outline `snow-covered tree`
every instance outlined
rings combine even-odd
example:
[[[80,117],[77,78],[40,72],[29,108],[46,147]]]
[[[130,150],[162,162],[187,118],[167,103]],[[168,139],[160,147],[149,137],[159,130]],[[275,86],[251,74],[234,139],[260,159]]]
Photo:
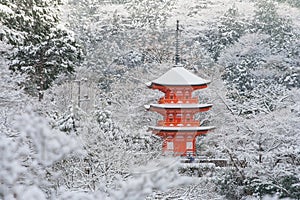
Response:
[[[300,8],[300,2],[297,0],[274,0],[281,3],[287,3],[292,6],[294,6]]]
[[[11,68],[23,70],[25,76],[8,71],[8,61],[0,56],[0,129],[0,169],[0,199],[170,199],[244,199],[251,200],[289,197],[298,199],[299,194],[299,140],[297,136],[299,129],[299,29],[297,0],[248,1],[230,0],[192,0],[187,4],[185,0],[172,1],[84,0],[69,0],[62,8],[59,0],[14,1],[0,0],[0,53],[11,57],[18,56],[26,61],[11,59]],[[212,81],[208,89],[193,93],[204,102],[214,103],[212,111],[200,116],[203,124],[209,122],[217,128],[197,141],[199,156],[229,159],[231,166],[223,168],[198,169],[188,175],[197,177],[186,185],[181,185],[182,178],[173,160],[158,161],[161,151],[161,139],[150,132],[146,132],[148,126],[162,116],[155,113],[145,112],[143,105],[155,102],[162,96],[161,92],[148,90],[144,83],[154,79],[172,67],[175,43],[174,23],[180,19],[180,50],[183,65],[203,77]],[[81,92],[78,92],[79,82],[64,82],[64,72],[74,69],[75,62],[66,59],[69,53],[79,55],[74,37],[83,46],[86,58],[74,74],[77,80],[86,80],[84,84],[93,89],[91,97],[81,82]],[[46,91],[44,101],[38,103],[35,98],[28,98],[18,86],[26,82],[27,91],[38,92],[34,85],[47,79],[53,86]],[[40,78],[33,73],[42,73],[27,63],[38,64],[45,62],[48,76]],[[26,111],[25,104],[31,104],[36,113]],[[75,35],[61,27],[64,23]],[[78,146],[82,147],[80,153],[76,152]],[[82,94],[93,98],[84,99]],[[55,64],[61,68],[50,68]],[[45,116],[52,119],[46,121]]]
[[[86,116],[86,120],[80,120],[81,126],[77,129],[77,133],[81,139],[85,154],[71,156],[54,165],[55,171],[61,172],[62,176],[55,181],[56,185],[63,185],[67,187],[71,190],[81,190],[97,192],[101,192],[109,196],[113,199],[122,199],[125,197],[134,199],[144,197],[148,195],[154,190],[165,190],[169,187],[175,186],[182,183],[185,178],[180,177],[177,171],[177,166],[173,160],[162,160],[163,164],[156,163],[158,169],[148,166],[149,159],[153,156],[147,152],[148,148],[142,148],[143,144],[141,138],[136,138],[134,133],[129,131],[124,132],[124,127],[118,127],[112,120],[110,112],[98,110],[92,117]],[[138,170],[142,165],[146,165],[142,169]],[[178,182],[173,180],[178,178]]]
[[[275,80],[279,80],[282,76],[282,70],[279,69],[272,65],[272,58],[276,59],[270,53],[269,48],[263,41],[268,36],[256,34],[247,34],[240,39],[238,43],[228,48],[222,55],[219,62],[221,65],[225,66],[223,77],[230,91],[229,96],[236,101],[246,106],[244,108],[240,108],[237,112],[245,113],[268,112],[276,107],[276,101],[284,95],[285,88],[277,82],[277,85]],[[248,107],[244,104],[249,102]]]
[[[62,3],[58,0],[36,1],[19,1],[14,3],[9,1],[3,0],[0,5],[6,8],[6,12],[1,11],[1,23],[3,24],[4,28],[2,39],[15,46],[13,53],[9,53],[8,56],[11,60],[10,69],[25,75],[27,80],[23,84],[27,92],[33,95],[38,95],[40,100],[43,98],[43,91],[49,88],[55,79],[61,74],[71,74],[75,71],[75,66],[78,65],[81,58],[81,51],[71,32],[64,28],[60,23],[59,19],[58,6]]]
[[[294,90],[289,93],[289,102],[287,107],[276,110],[269,114],[257,114],[254,118],[244,119],[240,117],[236,117],[238,120],[238,124],[230,129],[224,139],[224,148],[231,160],[234,169],[219,175],[218,179],[220,184],[220,188],[225,195],[230,199],[235,199],[247,195],[253,195],[262,196],[266,194],[278,194],[282,197],[289,197],[296,198],[299,194],[299,150],[298,146],[299,140],[296,133],[300,128],[297,122],[299,117],[297,109],[299,105],[294,103],[300,98],[297,97],[299,90]]]
[[[293,28],[289,20],[278,15],[275,4],[270,1],[262,1],[256,4],[257,8],[255,12],[254,18],[249,26],[249,33],[246,34],[233,44],[223,51],[219,60],[220,65],[226,66],[223,77],[231,91],[230,98],[248,105],[238,111],[243,113],[264,112],[268,112],[275,109],[277,101],[284,97],[286,88],[299,87],[299,75],[298,71],[299,55],[299,35]]]
[[[199,38],[202,45],[207,49],[211,56],[214,60],[218,60],[221,52],[228,46],[238,41],[241,36],[246,33],[249,26],[249,22],[243,18],[243,17],[239,12],[238,8],[234,7],[228,9],[225,14],[221,17],[220,21],[216,23],[209,25],[211,26],[204,35]]]
[[[283,51],[291,47],[292,42],[295,41],[296,37],[291,25],[291,21],[289,19],[285,18],[279,16],[276,5],[272,1],[266,0],[262,1],[259,1],[256,6],[257,6],[257,10],[255,12],[253,23],[252,22],[251,32],[255,32],[262,33],[266,34],[270,36],[266,41],[270,46],[271,53],[275,53]]]
[[[76,120],[77,120],[75,115],[77,114],[74,112],[74,108],[73,106],[69,106],[69,110],[67,110],[67,112],[62,114],[58,119],[54,119],[56,120],[55,127],[56,125],[59,129],[60,130],[66,132],[72,132],[76,131],[76,125],[77,127]]]
[[[60,132],[52,130],[47,120],[30,111],[16,118],[15,125],[15,129],[11,129],[11,133],[2,132],[0,136],[2,141],[0,150],[2,155],[1,160],[1,173],[0,178],[1,182],[0,191],[0,197],[4,199],[9,199],[13,198],[20,199],[45,199],[51,195],[55,188],[51,183],[51,179],[55,179],[58,174],[52,173],[51,165],[63,158],[78,148],[77,144],[75,139]]]
[[[174,6],[174,1],[170,0],[155,1],[155,0],[131,0],[126,3],[126,7],[128,10],[130,14],[129,18],[133,26],[133,27],[138,28],[152,28],[150,29],[163,28],[165,25],[166,21],[172,10],[173,4]]]

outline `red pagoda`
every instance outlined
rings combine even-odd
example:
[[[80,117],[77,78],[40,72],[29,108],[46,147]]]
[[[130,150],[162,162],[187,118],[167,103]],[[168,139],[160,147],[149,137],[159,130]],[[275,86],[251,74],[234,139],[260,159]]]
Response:
[[[177,29],[176,62],[175,66],[160,77],[146,84],[149,88],[158,90],[164,93],[164,97],[160,98],[157,104],[146,105],[145,108],[148,110],[157,112],[163,116],[163,120],[158,121],[157,126],[150,126],[149,128],[155,134],[163,138],[163,142],[162,149],[164,154],[178,156],[196,156],[196,137],[205,134],[210,130],[215,128],[211,126],[200,126],[200,121],[194,120],[195,113],[207,111],[212,107],[212,104],[199,104],[199,99],[192,96],[193,91],[206,88],[210,81],[201,78],[187,70],[184,67],[178,66],[179,59],[178,50],[178,20],[177,22]]]

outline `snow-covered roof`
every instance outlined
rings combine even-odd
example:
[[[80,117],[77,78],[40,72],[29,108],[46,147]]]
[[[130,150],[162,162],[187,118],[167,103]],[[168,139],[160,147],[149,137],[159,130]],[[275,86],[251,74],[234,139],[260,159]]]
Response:
[[[151,108],[149,107],[162,108],[167,108],[165,109],[172,108],[185,109],[202,108],[212,107],[212,104],[152,104],[148,105],[143,106],[148,110]]]
[[[202,131],[211,130],[215,128],[214,126],[210,126],[204,127],[203,126],[197,127],[188,127],[172,126],[149,126],[150,129],[161,131]]]
[[[196,85],[204,85],[210,83],[210,81],[205,79],[201,78],[187,70],[183,67],[174,67],[168,71],[164,74],[151,82],[146,83],[146,84],[149,88],[153,83],[156,84],[160,85],[177,86]]]

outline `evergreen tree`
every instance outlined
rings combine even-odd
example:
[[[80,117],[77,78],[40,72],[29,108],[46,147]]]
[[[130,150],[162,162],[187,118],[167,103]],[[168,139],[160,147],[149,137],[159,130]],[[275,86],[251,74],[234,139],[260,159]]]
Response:
[[[292,26],[289,20],[280,16],[274,3],[270,1],[260,1],[256,6],[254,18],[249,26],[249,32],[240,37],[235,43],[225,49],[221,54],[218,62],[226,68],[222,76],[230,90],[229,97],[235,101],[244,104],[244,107],[237,112],[241,113],[254,113],[263,112],[267,113],[275,109],[278,100],[281,99],[286,88],[292,88],[299,87],[299,75],[297,67],[299,60],[299,36]]]
[[[4,26],[4,30],[1,39],[13,45],[14,45],[14,53],[9,56],[11,61],[10,65],[10,69],[15,72],[19,72],[26,75],[26,80],[23,85],[28,93],[34,95],[38,95],[40,101],[43,97],[43,90],[48,89],[56,78],[62,74],[72,74],[81,59],[81,49],[74,39],[73,35],[67,30],[59,25],[59,11],[58,6],[62,4],[60,0],[35,0],[13,1],[1,0],[0,4],[2,8],[7,8],[0,11],[1,16],[1,22]]]
[[[129,20],[135,28],[146,28],[154,29],[163,27],[166,25],[166,21],[171,10],[172,10],[174,3],[173,1],[167,0],[156,1],[154,0],[131,0],[126,4],[126,8],[127,8],[130,14]]]
[[[257,9],[255,12],[255,14],[251,29],[253,32],[266,34],[270,36],[267,40],[273,53],[281,52],[289,48],[291,44],[295,37],[295,34],[293,33],[293,29],[291,25],[291,21],[286,18],[280,17],[277,11],[276,5],[272,2],[268,0],[264,0],[257,3],[256,5]]]
[[[218,23],[214,24],[212,28],[205,33],[205,37],[204,38],[200,38],[201,42],[207,49],[211,56],[214,60],[218,60],[221,53],[225,48],[232,44],[233,44],[238,41],[241,36],[244,35],[249,26],[248,21],[243,19],[240,14],[237,8],[235,7],[230,7],[226,12]]]
[[[287,3],[291,5],[292,6],[300,8],[300,1],[298,0],[274,0],[281,3]]]

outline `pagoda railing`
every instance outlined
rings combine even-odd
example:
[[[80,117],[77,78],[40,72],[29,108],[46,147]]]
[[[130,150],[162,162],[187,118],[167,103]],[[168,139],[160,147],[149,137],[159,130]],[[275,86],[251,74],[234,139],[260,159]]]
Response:
[[[196,104],[200,101],[199,100],[198,98],[184,99],[168,99],[164,97],[163,97],[161,98],[160,98],[158,102],[160,103],[158,104],[173,104],[171,103],[178,104]]]
[[[198,127],[200,126],[200,122],[198,121],[182,122],[183,121],[177,122],[178,121],[170,122],[166,122],[163,120],[159,120],[161,121],[158,121],[157,125],[160,126],[183,126]]]

